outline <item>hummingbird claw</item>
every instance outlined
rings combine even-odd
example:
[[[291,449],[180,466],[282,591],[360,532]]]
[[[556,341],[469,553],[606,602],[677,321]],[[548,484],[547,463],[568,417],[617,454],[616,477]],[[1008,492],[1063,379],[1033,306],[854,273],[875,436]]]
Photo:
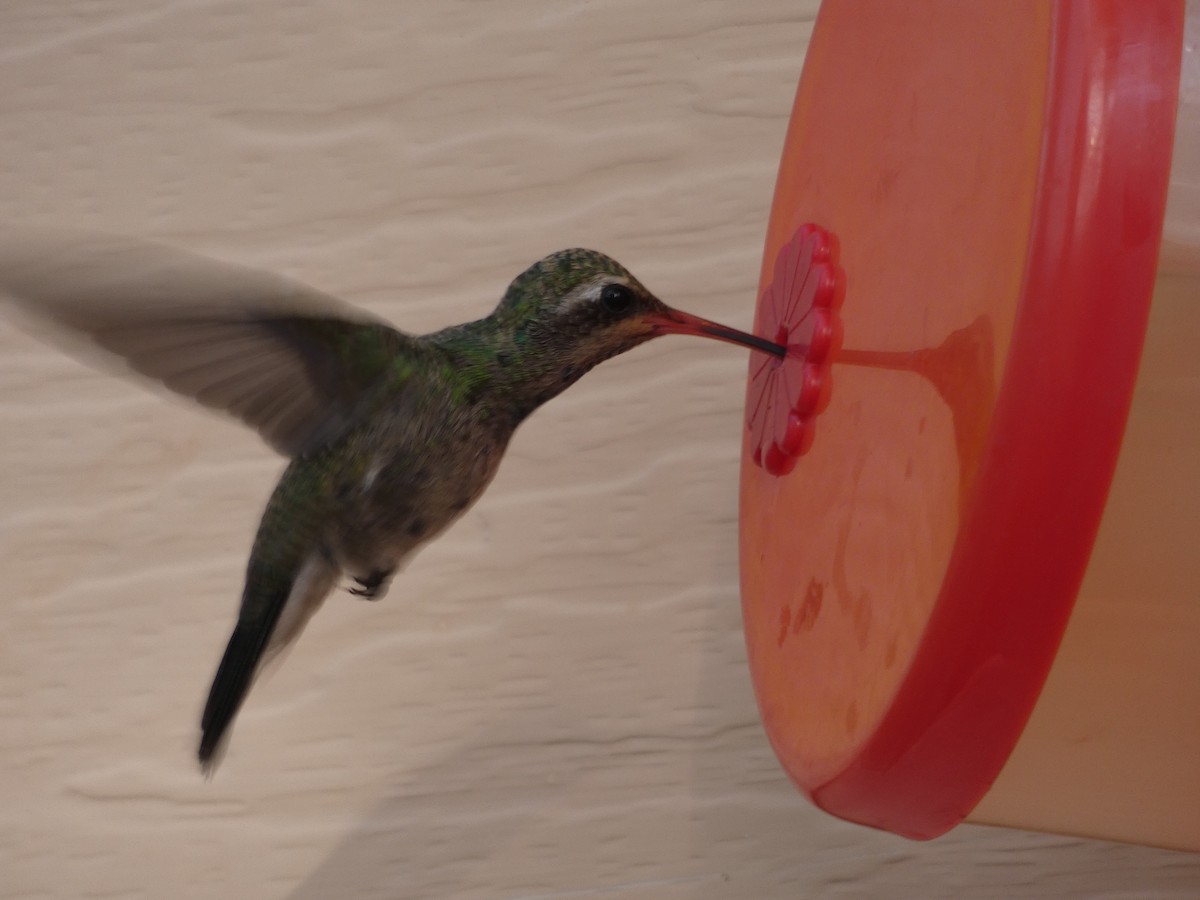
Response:
[[[372,572],[364,578],[354,576],[354,580],[359,587],[348,588],[349,593],[365,600],[372,601],[380,599],[385,589],[386,584],[395,570],[377,570]]]

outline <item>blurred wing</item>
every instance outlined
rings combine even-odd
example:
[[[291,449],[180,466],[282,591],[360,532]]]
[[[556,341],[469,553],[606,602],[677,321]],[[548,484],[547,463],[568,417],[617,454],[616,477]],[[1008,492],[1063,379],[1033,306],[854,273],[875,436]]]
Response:
[[[363,396],[413,340],[333,297],[272,274],[216,261],[159,245],[103,235],[24,235],[0,237],[0,293],[9,296],[34,332],[87,358],[83,337],[135,371],[202,405],[228,412],[254,428],[273,448],[290,457],[331,440],[349,425]]]

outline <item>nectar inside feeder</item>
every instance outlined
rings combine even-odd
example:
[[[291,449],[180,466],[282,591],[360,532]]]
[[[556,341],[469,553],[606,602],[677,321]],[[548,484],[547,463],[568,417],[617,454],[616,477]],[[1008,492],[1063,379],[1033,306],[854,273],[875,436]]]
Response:
[[[754,333],[789,346],[784,358],[751,354],[741,484],[741,560],[744,622],[753,681],[768,737],[788,774],[819,806],[838,816],[920,839],[938,836],[964,819],[1200,850],[1200,642],[1200,577],[1190,545],[1200,530],[1200,355],[1189,350],[1200,329],[1200,74],[1187,58],[1179,94],[1185,6],[1177,1],[881,4],[868,15],[848,0],[825,0],[812,35],[783,154],[765,248]],[[1187,5],[1187,30],[1196,43],[1197,4]],[[1172,170],[1177,96],[1180,122]],[[1165,213],[1167,245],[1158,268]]]

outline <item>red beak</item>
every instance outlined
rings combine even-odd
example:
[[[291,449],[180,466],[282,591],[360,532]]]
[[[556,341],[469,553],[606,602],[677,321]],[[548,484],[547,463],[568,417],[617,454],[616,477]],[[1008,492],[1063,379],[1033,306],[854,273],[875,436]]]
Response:
[[[721,325],[691,314],[667,307],[663,312],[653,313],[645,318],[651,325],[655,335],[668,334],[682,334],[704,336],[749,347],[782,358],[787,354],[787,347],[757,336]]]

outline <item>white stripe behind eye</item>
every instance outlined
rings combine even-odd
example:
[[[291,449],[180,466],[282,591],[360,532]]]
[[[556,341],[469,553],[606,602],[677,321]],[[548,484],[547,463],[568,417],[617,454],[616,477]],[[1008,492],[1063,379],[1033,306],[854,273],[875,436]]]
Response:
[[[582,307],[593,305],[599,301],[601,292],[607,284],[627,284],[624,279],[609,275],[605,275],[583,285],[573,291],[565,298],[561,308],[563,312],[570,313]]]

